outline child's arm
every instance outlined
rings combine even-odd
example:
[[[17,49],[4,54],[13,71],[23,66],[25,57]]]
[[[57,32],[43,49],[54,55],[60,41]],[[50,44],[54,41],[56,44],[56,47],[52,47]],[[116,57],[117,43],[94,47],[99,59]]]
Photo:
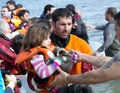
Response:
[[[45,64],[44,57],[43,55],[38,54],[34,56],[30,61],[30,62],[33,66],[36,72],[40,78],[46,78],[50,76],[55,72],[57,67],[61,65],[62,61],[60,58],[55,58],[54,62],[52,64],[48,65]]]
[[[62,76],[67,77],[69,74],[68,73],[64,71],[63,71],[58,65],[57,70]]]

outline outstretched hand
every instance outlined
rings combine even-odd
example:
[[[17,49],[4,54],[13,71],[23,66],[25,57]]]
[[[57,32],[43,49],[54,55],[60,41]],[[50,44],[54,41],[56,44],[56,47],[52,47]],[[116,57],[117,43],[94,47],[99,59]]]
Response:
[[[78,60],[76,61],[81,61],[81,57],[82,53],[78,51],[72,49],[68,49],[72,52],[74,53],[72,54],[76,54],[74,55],[78,57],[74,59]]]
[[[69,83],[66,79],[66,77],[62,75],[60,75],[56,77],[51,84],[52,87],[57,87],[58,88],[63,87],[68,85]]]

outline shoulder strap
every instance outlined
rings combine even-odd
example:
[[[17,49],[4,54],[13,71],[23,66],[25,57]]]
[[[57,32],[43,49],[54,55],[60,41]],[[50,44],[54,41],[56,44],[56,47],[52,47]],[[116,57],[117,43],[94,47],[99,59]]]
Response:
[[[30,59],[31,58],[36,54],[38,53],[41,47],[39,46],[31,49],[30,48],[30,52],[22,51],[19,53],[15,61],[16,64],[19,64]]]

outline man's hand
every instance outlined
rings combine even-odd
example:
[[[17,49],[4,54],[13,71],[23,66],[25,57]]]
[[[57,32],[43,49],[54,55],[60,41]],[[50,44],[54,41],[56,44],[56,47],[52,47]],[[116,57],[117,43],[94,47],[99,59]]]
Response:
[[[62,75],[58,75],[60,76],[57,76],[54,80],[51,85],[53,87],[57,87],[57,88],[66,86],[70,83],[67,81],[67,77],[69,76],[68,74],[66,77]]]

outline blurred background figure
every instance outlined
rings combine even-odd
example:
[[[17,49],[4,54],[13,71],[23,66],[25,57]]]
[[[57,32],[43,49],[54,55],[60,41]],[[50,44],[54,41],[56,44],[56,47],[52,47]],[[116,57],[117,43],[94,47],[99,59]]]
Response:
[[[53,13],[55,9],[54,5],[49,4],[45,6],[44,9],[43,13],[40,15],[40,18],[45,18],[48,14],[52,14]]]
[[[16,2],[12,0],[10,0],[6,2],[6,6],[8,7],[9,11],[13,11],[14,10],[16,6]]]
[[[87,30],[86,26],[81,17],[80,13],[77,12],[74,5],[73,4],[69,4],[65,7],[71,12],[73,21],[73,25],[72,29],[71,34],[73,34],[79,37],[80,38],[84,39],[87,43],[88,41],[88,37]]]
[[[105,12],[105,20],[108,22],[104,25],[96,26],[87,26],[91,29],[95,29],[103,31],[104,41],[102,45],[92,54],[95,55],[100,55],[98,54],[104,51],[105,51],[105,55],[108,56],[109,56],[113,57],[120,49],[120,43],[118,39],[116,39],[115,35],[116,37],[116,34],[114,22],[114,18],[117,13],[117,9],[114,7],[108,7]]]

